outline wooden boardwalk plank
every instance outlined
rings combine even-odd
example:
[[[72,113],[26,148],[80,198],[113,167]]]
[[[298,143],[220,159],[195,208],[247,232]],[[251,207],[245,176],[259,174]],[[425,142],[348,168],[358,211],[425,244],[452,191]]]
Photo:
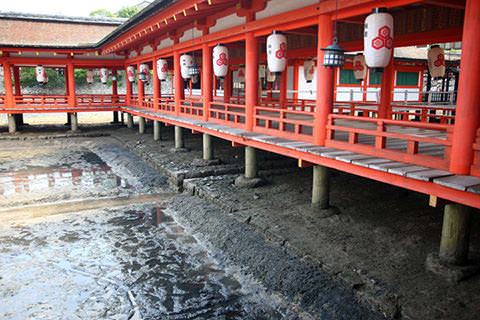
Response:
[[[453,175],[453,174],[447,171],[442,170],[428,169],[429,170],[419,171],[410,172],[405,176],[410,177],[418,180],[427,181],[431,181],[436,178],[444,177]]]
[[[452,176],[434,179],[433,182],[444,186],[459,190],[465,191],[469,188],[480,184],[480,178],[471,176],[461,175],[456,175]]]

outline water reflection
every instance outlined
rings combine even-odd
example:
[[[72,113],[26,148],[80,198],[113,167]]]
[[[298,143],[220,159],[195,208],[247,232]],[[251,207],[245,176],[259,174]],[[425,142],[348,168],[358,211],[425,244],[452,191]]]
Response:
[[[85,188],[101,186],[107,188],[121,187],[125,189],[129,187],[125,180],[113,173],[110,167],[105,165],[101,166],[82,169],[74,168],[76,169],[49,169],[34,171],[28,171],[6,172],[0,173],[0,194],[5,196],[15,194],[26,192],[46,191],[48,189],[63,189],[71,187],[78,187]]]

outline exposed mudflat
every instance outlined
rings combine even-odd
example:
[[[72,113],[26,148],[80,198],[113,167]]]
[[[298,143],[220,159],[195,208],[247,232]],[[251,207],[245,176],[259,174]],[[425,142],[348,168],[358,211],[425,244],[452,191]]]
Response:
[[[296,169],[296,160],[262,152],[257,155],[260,173],[266,184],[254,189],[238,189],[232,182],[243,170],[243,148],[232,148],[229,142],[214,139],[215,155],[221,161],[218,165],[202,166],[195,159],[201,158],[201,136],[185,131],[185,143],[190,152],[173,152],[173,127],[162,127],[162,141],[153,141],[150,126],[144,136],[123,127],[83,127],[76,138],[64,138],[60,127],[42,133],[34,129],[12,136],[0,132],[0,187],[9,182],[10,186],[0,190],[0,204],[6,209],[0,235],[10,237],[7,251],[0,252],[21,265],[45,247],[51,252],[34,257],[42,257],[39,263],[52,268],[51,276],[80,277],[78,288],[85,288],[83,280],[91,286],[91,296],[99,297],[98,311],[93,304],[84,310],[67,307],[73,315],[84,313],[95,317],[122,318],[136,310],[146,317],[246,319],[252,318],[282,319],[380,319],[384,317],[402,319],[477,319],[480,311],[480,275],[456,284],[449,283],[425,270],[425,260],[428,254],[438,250],[443,213],[441,208],[429,208],[427,196],[332,170],[331,203],[340,209],[340,214],[323,218],[310,208],[312,168]],[[61,213],[38,216],[32,215],[24,222],[12,222],[12,215],[18,210],[43,204],[76,203],[76,199],[86,199],[85,210],[67,214],[62,206]],[[80,244],[90,253],[81,269],[71,263],[61,267],[49,264],[57,249],[61,261],[77,261],[81,255],[68,250],[69,240],[60,230],[76,235],[72,243]],[[480,256],[479,217],[474,215],[470,249],[472,257]],[[109,201],[109,209],[95,207],[96,197]],[[22,286],[35,281],[17,271],[14,283],[25,276]],[[112,297],[100,295],[100,284],[113,290]],[[125,295],[131,289],[138,304],[137,310]],[[49,292],[50,284],[44,288],[32,291]],[[173,278],[193,285],[179,285]],[[173,196],[174,190],[183,191],[182,195]],[[12,252],[22,252],[18,261]],[[90,231],[82,236],[82,225]],[[3,264],[1,274],[10,270]],[[57,139],[37,139],[56,135]],[[41,171],[51,169],[56,173],[50,174]],[[57,229],[48,233],[47,225]],[[0,295],[4,292],[0,278]],[[80,299],[69,304],[78,306]],[[46,311],[37,306],[36,312]]]

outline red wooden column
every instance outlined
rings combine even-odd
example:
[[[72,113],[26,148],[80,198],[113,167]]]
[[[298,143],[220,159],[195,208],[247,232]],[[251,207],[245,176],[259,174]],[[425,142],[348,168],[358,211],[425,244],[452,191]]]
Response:
[[[175,113],[176,115],[180,115],[180,108],[181,102],[184,98],[184,83],[183,79],[181,75],[180,56],[180,53],[176,50],[174,53],[174,76],[175,86],[174,91],[175,109]]]
[[[480,55],[480,43],[478,40],[478,30],[480,30],[480,1],[474,0],[467,0],[466,2],[464,23],[462,41],[462,48],[458,94],[452,144],[450,166],[450,172],[457,174],[469,174],[473,156],[472,145],[476,137],[476,131],[479,126],[480,114],[480,63],[479,59]]]
[[[132,81],[131,83],[128,79],[128,72],[127,67],[129,66],[126,66],[125,69],[125,76],[126,94],[126,99],[125,103],[128,105],[131,105],[132,87]]]
[[[68,103],[69,107],[75,107],[76,103],[75,83],[74,74],[74,69],[73,62],[72,64],[71,62],[67,64],[67,69],[68,87],[67,85],[68,91]]]
[[[288,66],[287,66],[281,76],[280,81],[280,94],[279,99],[280,107],[283,108],[285,107],[287,98],[287,78]]]
[[[152,62],[153,76],[153,80],[152,78],[153,84],[153,93],[154,111],[158,113],[159,108],[160,88],[160,81],[158,77],[157,68],[157,58],[154,58]]]
[[[137,81],[138,101],[138,105],[139,107],[143,107],[144,93],[144,82],[139,80],[139,77],[137,77]],[[140,69],[140,64],[137,64],[137,74],[139,75],[141,70]]]
[[[212,50],[206,43],[202,45],[202,88],[203,110],[203,120],[208,122],[209,114],[210,103],[212,100],[212,67],[213,69],[212,62]]]
[[[13,91],[12,80],[11,81],[12,76],[11,67],[10,63],[4,61],[3,66],[4,70],[4,74],[5,94],[6,106],[14,106],[15,104]]]
[[[324,52],[321,48],[325,48],[332,43],[333,29],[333,22],[330,15],[320,15],[318,18],[318,32],[317,55],[317,95],[316,108],[314,118],[314,127],[313,132],[315,144],[324,146],[327,132],[326,127],[328,121],[328,117],[333,108],[334,74],[334,70],[323,66]]]
[[[233,71],[229,69],[223,81],[224,81],[224,103],[230,103],[230,101],[232,94],[232,75]]]
[[[116,69],[112,69],[112,99],[114,103],[117,103],[118,99],[118,89],[117,80],[114,81],[113,78],[114,76],[117,77],[117,71]]]
[[[391,105],[392,101],[392,93],[394,76],[393,53],[392,49],[392,55],[389,63],[385,69],[382,75],[381,86],[380,101],[378,109],[378,118],[387,119],[392,119],[392,109]]]
[[[19,67],[15,66],[13,68],[14,82],[15,92],[15,96],[21,96],[21,87],[20,80]]]
[[[65,95],[67,96],[69,95],[68,78],[68,73],[67,68],[62,69],[64,70],[65,86]]]
[[[254,110],[256,105],[258,101],[258,42],[253,33],[251,32],[246,34],[245,41],[246,53],[245,57],[246,65],[246,72],[245,93],[246,97],[245,108],[245,116],[246,130],[252,131],[254,124]]]

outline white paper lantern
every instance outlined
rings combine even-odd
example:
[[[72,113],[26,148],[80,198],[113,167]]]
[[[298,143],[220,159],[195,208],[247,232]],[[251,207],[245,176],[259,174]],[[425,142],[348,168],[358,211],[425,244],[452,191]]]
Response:
[[[364,52],[366,64],[368,67],[378,69],[373,71],[382,71],[389,63],[391,58],[393,47],[393,36],[394,32],[393,25],[393,16],[387,12],[385,8],[377,8],[365,19],[364,32]]]
[[[353,61],[354,75],[356,80],[360,80],[361,81],[365,79],[367,72],[367,67],[365,62],[365,58],[363,54],[358,54],[354,57]]]
[[[180,60],[181,74],[182,78],[186,80],[190,78],[189,69],[192,64],[193,64],[193,60],[192,56],[187,54],[183,54],[180,58]]]
[[[36,76],[36,78],[37,82],[42,83],[44,83],[45,75],[44,77],[45,71],[44,66],[38,65],[35,70]]]
[[[258,74],[259,78],[265,78],[266,76],[266,65],[259,65],[259,67]]]
[[[150,75],[149,66],[146,64],[140,64],[138,76],[140,81],[144,82],[148,82],[149,76]]]
[[[127,69],[127,77],[129,82],[135,82],[135,67],[133,66],[128,66]]]
[[[101,68],[100,71],[100,79],[103,84],[106,84],[108,80],[108,69],[106,68]]]
[[[226,47],[222,44],[217,44],[217,45],[213,50],[213,68],[215,76],[219,78],[223,78],[227,75],[228,71],[229,61],[229,55],[228,48]]]
[[[428,52],[428,66],[430,74],[432,78],[437,78],[444,77],[446,69],[445,60],[444,50],[440,47],[438,45],[434,45],[432,46],[431,46]]]
[[[86,73],[86,79],[88,84],[92,84],[94,81],[94,74],[93,70],[88,70]]]
[[[267,82],[274,82],[276,78],[276,75],[272,72],[269,70],[267,70]]]
[[[311,83],[314,77],[315,71],[315,62],[311,59],[309,59],[305,61],[303,67],[304,73],[304,77],[307,83]]]
[[[159,80],[162,81],[166,81],[168,77],[168,63],[166,59],[158,59],[157,62],[157,75]]]
[[[245,68],[241,67],[238,70],[238,80],[240,83],[245,82]]]
[[[287,39],[285,35],[278,31],[274,31],[268,36],[267,40],[266,45],[268,69],[272,72],[279,74],[284,71],[287,63]]]

